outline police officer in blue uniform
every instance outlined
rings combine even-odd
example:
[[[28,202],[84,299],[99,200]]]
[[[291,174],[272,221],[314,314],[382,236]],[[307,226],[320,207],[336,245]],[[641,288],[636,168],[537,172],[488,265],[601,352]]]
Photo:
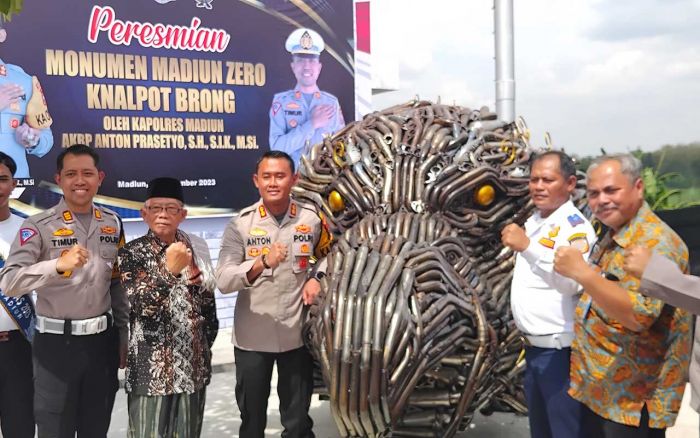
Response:
[[[13,158],[17,166],[15,178],[30,178],[26,154],[30,154],[39,157],[46,155],[53,146],[53,135],[49,128],[52,122],[41,87],[37,78],[29,75],[19,66],[5,63],[0,58],[0,150]],[[6,30],[0,27],[0,43],[4,42],[6,35]]]
[[[292,55],[291,67],[297,81],[295,88],[275,95],[270,110],[270,149],[284,151],[294,159],[295,168],[299,168],[300,159],[307,147],[322,142],[324,134],[332,134],[342,128],[345,124],[338,100],[335,96],[318,89],[317,82],[322,66],[319,57],[325,46],[320,34],[310,29],[303,28],[293,31],[287,39],[285,47]]]

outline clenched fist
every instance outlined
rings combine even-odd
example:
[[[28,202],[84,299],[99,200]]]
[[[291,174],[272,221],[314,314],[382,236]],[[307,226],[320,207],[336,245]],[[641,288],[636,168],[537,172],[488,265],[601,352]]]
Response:
[[[276,242],[272,244],[269,254],[267,254],[266,259],[268,266],[273,269],[277,267],[283,261],[287,259],[288,250],[287,245],[279,242]]]
[[[89,256],[88,250],[80,244],[76,244],[58,258],[56,264],[56,271],[60,273],[65,273],[81,267],[87,263]]]
[[[522,252],[528,248],[530,241],[526,234],[524,229],[515,223],[512,223],[503,228],[501,235],[502,244],[514,251]]]
[[[651,249],[638,246],[635,245],[629,248],[625,251],[623,267],[625,271],[638,278],[641,279],[652,255]]]
[[[566,277],[573,279],[577,281],[577,275],[582,273],[589,269],[588,263],[584,259],[580,250],[571,246],[562,246],[556,249],[554,260],[554,268],[556,272]]]
[[[166,248],[166,266],[169,272],[176,276],[180,274],[186,267],[190,265],[192,258],[192,252],[183,242],[175,242]]]
[[[36,129],[31,127],[25,123],[24,123],[15,130],[15,138],[17,142],[26,148],[30,148],[35,147],[39,143],[40,135],[40,131]]]

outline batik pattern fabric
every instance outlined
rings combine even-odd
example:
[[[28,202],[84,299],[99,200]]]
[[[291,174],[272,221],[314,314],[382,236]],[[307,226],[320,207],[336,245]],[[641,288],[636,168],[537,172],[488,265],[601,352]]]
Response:
[[[632,303],[635,318],[641,328],[639,332],[632,331],[610,316],[586,293],[582,295],[576,310],[575,339],[572,346],[570,395],[604,418],[631,426],[639,426],[642,408],[646,402],[649,413],[649,426],[653,428],[665,428],[673,425],[679,411],[688,371],[691,347],[691,315],[654,298],[647,297],[639,293],[640,279],[625,272],[623,266],[625,249],[633,245],[647,247],[674,261],[686,273],[688,269],[688,250],[680,237],[655,215],[645,202],[632,221],[616,233],[604,236],[589,259],[610,277],[619,279],[619,286],[626,291]]]
[[[218,330],[214,295],[215,283],[211,261],[206,243],[201,239],[178,230],[176,240],[185,243],[193,254],[193,262],[178,276],[171,274],[166,267],[166,244],[150,231],[147,235],[132,241],[119,251],[119,263],[122,283],[127,293],[131,307],[130,316],[130,332],[126,387],[127,392],[142,395],[156,396],[180,393],[193,393],[208,385],[211,375],[211,348]]]

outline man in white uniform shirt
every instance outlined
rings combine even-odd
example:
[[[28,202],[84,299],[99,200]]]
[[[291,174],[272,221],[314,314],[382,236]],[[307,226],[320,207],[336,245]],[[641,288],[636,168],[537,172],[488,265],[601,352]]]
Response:
[[[33,438],[35,430],[33,411],[33,381],[31,345],[29,341],[34,322],[31,298],[27,295],[18,298],[6,297],[0,290],[0,431],[0,436],[22,438]],[[16,185],[14,177],[17,167],[15,161],[7,154],[0,152],[0,269],[4,264],[10,251],[10,247],[24,220],[10,212],[9,198]]]
[[[511,289],[511,309],[517,326],[524,336],[526,367],[524,383],[528,405],[531,436],[535,438],[575,438],[581,436],[582,405],[568,395],[571,345],[574,337],[574,313],[581,290],[577,283],[554,272],[553,261],[556,248],[560,246],[575,246],[587,257],[595,240],[595,233],[590,223],[571,201],[570,197],[576,185],[575,166],[570,157],[559,151],[548,151],[534,157],[531,164],[529,190],[537,211],[526,221],[524,229],[516,224],[509,224],[502,231],[502,243],[517,253]]]

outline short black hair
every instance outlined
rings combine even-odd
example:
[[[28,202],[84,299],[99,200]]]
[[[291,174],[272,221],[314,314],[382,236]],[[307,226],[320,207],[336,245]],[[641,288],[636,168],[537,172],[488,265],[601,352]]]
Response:
[[[258,160],[256,164],[255,173],[257,174],[260,165],[263,160],[268,159],[283,159],[287,160],[290,166],[291,172],[293,175],[295,172],[295,165],[293,160],[290,155],[282,151],[276,150],[271,150],[264,153]]]
[[[6,154],[2,152],[0,152],[0,164],[5,165],[10,171],[13,177],[14,177],[15,173],[16,173],[17,167],[16,163],[13,158]]]
[[[99,163],[100,159],[98,153],[92,148],[84,144],[76,144],[67,148],[58,155],[57,160],[57,172],[59,173],[63,170],[63,165],[64,157],[69,154],[76,155],[89,155],[93,159],[95,167],[99,169]]]
[[[546,157],[551,156],[555,156],[559,158],[559,164],[560,172],[564,179],[567,180],[572,176],[576,176],[576,169],[575,164],[572,158],[562,151],[556,150],[551,150],[543,152],[534,155],[530,162],[530,170],[536,162]]]

